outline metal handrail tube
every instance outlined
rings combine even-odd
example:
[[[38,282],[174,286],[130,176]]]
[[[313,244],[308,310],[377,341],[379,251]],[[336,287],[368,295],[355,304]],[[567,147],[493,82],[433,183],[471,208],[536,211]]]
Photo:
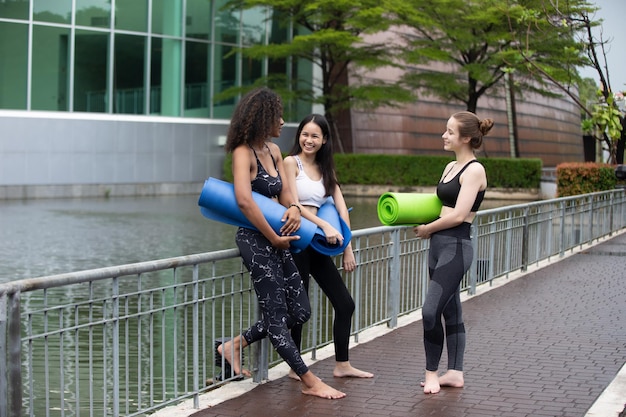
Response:
[[[95,415],[130,416],[147,415],[161,408],[190,398],[197,409],[201,395],[238,377],[228,373],[225,361],[213,353],[221,338],[234,337],[257,320],[259,313],[255,294],[236,248],[218,251],[21,280],[0,284],[0,415],[11,417],[40,415],[53,416]],[[462,290],[474,295],[477,287],[553,257],[562,257],[565,253],[626,228],[626,196],[623,188],[609,191],[528,203],[479,211],[472,226],[474,261],[460,285]],[[397,327],[398,317],[420,310],[428,283],[428,241],[416,238],[410,226],[379,226],[354,231],[352,243],[357,265],[356,271],[343,275],[355,301],[352,334],[356,342],[363,331],[379,325]],[[332,342],[332,307],[315,282],[311,279],[310,297],[313,313],[303,332],[302,351],[315,357],[316,351]],[[252,372],[255,383],[268,377],[268,368],[282,361],[266,340],[243,350],[242,361]],[[341,256],[334,259],[341,271]]]

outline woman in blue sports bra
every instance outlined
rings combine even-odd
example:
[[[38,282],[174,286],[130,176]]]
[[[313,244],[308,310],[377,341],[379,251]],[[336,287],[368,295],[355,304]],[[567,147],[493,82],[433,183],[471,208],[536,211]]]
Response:
[[[346,223],[350,225],[349,212],[338,184],[334,167],[332,144],[329,124],[324,116],[313,113],[302,120],[297,130],[294,145],[284,161],[286,172],[286,181],[291,189],[297,191],[298,202],[302,207],[302,215],[322,229],[329,244],[342,244],[343,240],[341,233],[325,221],[317,216],[317,211],[331,196],[338,212]],[[310,246],[301,252],[292,254],[302,277],[307,293],[309,285],[309,276],[312,276],[329,299],[334,309],[333,336],[336,363],[333,372],[334,377],[350,377],[371,378],[374,374],[354,368],[349,361],[349,342],[352,318],[356,305],[331,256],[319,253]],[[348,244],[342,258],[344,271],[351,272],[356,268],[355,258],[350,244]],[[302,324],[292,327],[292,335],[297,346],[301,347]],[[290,372],[290,377],[298,379],[294,372]]]
[[[474,113],[464,111],[452,115],[448,120],[446,130],[442,136],[445,150],[454,152],[456,158],[446,166],[437,188],[437,194],[443,204],[439,217],[431,223],[417,226],[413,229],[419,238],[430,238],[429,261],[429,270],[430,282],[422,310],[422,319],[424,330],[424,346],[426,357],[425,378],[422,385],[425,394],[433,394],[440,391],[441,386],[456,387],[464,387],[463,362],[465,346],[465,331],[462,315],[460,296],[460,282],[472,263],[473,253],[470,237],[470,226],[483,199],[487,183],[485,169],[476,159],[474,151],[482,145],[483,137],[493,128],[493,119],[480,120]],[[445,339],[448,356],[447,372],[439,376],[438,369]]]
[[[345,394],[329,386],[311,372],[304,362],[290,333],[290,327],[307,321],[310,316],[310,306],[300,275],[289,250],[290,243],[299,237],[293,234],[300,226],[300,208],[289,187],[282,183],[283,163],[279,147],[270,140],[279,136],[283,124],[281,100],[277,94],[266,88],[258,88],[241,98],[234,111],[228,131],[225,150],[232,153],[232,164],[235,196],[240,210],[257,230],[240,227],[237,231],[235,241],[240,251],[243,262],[249,271],[262,313],[262,318],[241,334],[217,347],[218,353],[224,356],[236,374],[249,376],[249,372],[241,368],[241,349],[267,336],[278,353],[299,377],[304,385],[302,393],[330,399],[343,398]],[[253,198],[252,190],[274,199],[287,207],[279,235],[274,231]]]

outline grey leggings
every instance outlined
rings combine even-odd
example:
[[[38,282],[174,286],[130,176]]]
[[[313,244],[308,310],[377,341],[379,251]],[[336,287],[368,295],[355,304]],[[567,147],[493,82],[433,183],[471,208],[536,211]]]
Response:
[[[290,252],[273,247],[267,239],[259,232],[243,228],[239,228],[236,235],[236,243],[240,251],[244,263],[249,271],[262,313],[262,319],[243,332],[242,337],[250,344],[268,336],[276,351],[299,376],[305,374],[308,370],[291,335],[289,330],[292,326],[306,322],[310,317],[311,311],[309,301],[300,276]]]
[[[422,310],[424,333],[424,344],[426,356],[426,370],[431,371],[438,370],[444,343],[444,329],[442,321],[442,315],[445,321],[445,338],[448,355],[448,369],[462,371],[465,346],[465,330],[463,322],[459,290],[461,280],[471,265],[473,254],[470,237],[470,224],[465,222],[458,226],[438,232],[432,235],[430,242],[429,261],[429,268],[430,282]]]

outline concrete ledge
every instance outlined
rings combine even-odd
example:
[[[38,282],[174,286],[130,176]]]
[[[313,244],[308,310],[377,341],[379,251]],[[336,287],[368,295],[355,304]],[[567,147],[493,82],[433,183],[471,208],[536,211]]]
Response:
[[[57,198],[87,198],[174,195],[200,194],[204,182],[173,183],[138,183],[116,184],[65,184],[31,185],[6,185],[0,186],[0,200],[11,200]],[[342,186],[343,195],[354,197],[370,197],[377,198],[385,192],[435,193],[435,187],[415,187],[380,185],[356,185],[351,184]],[[545,190],[531,189],[502,189],[488,188],[484,198],[494,200],[512,200],[533,201],[550,198],[555,196],[546,195]]]
[[[176,195],[191,194],[200,194],[203,184],[200,182],[192,182],[190,183],[146,183],[124,184],[74,184],[58,185],[54,184],[48,185],[12,185],[0,186],[0,200],[12,200],[58,198],[96,198],[140,196]]]

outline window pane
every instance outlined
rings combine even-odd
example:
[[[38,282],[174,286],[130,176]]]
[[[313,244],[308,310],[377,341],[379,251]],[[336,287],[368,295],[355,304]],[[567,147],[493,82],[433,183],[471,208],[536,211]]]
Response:
[[[233,48],[229,46],[219,45],[215,45],[214,70],[213,68],[214,80],[214,94],[218,94],[230,87],[235,86],[237,78],[237,69],[236,64],[238,54],[227,55]],[[213,115],[214,118],[230,118],[234,107],[235,98],[231,98],[223,100],[217,100],[214,102]]]
[[[67,96],[68,82],[69,39],[70,33],[69,29],[35,25],[33,29],[32,92],[31,106],[32,110],[59,110],[64,111],[68,110]]]
[[[208,2],[205,0],[187,0],[186,13],[187,13],[186,20],[186,37],[191,38],[203,39],[208,40],[211,32],[212,13],[211,6],[214,2]]]
[[[107,28],[110,27],[110,15],[111,13],[110,0],[76,0],[76,25]]]
[[[181,22],[182,10],[182,0],[153,0],[152,11],[152,33],[174,36],[182,36]]]
[[[18,2],[12,1],[0,1],[0,17],[5,18],[16,19],[20,19],[27,20],[29,15],[29,1],[22,1]]]
[[[0,108],[5,109],[26,109],[27,105],[27,62],[28,40],[28,26],[24,24],[6,23],[0,21],[0,57],[4,57],[0,61]]]
[[[150,114],[159,114],[161,111],[162,69],[161,65],[162,59],[162,38],[152,38],[151,47],[151,51],[150,58],[151,56],[150,71],[150,105],[149,110]]]
[[[209,44],[197,42],[186,42],[186,49],[185,80],[185,109],[205,109],[205,112],[196,114],[185,113],[185,116],[203,117],[208,117],[208,83],[210,63],[209,62]]]
[[[71,14],[72,0],[57,0],[53,1],[47,0],[34,0],[33,7],[34,21],[41,21],[59,23],[71,23]]]
[[[77,30],[75,38],[74,100],[74,111],[99,112],[108,112],[107,104],[109,100],[107,92],[107,62],[109,43],[109,35],[104,33],[82,30]]]
[[[147,21],[148,7],[147,0],[116,0],[116,12],[115,25],[117,29],[141,32],[147,32]]]
[[[140,114],[144,113],[144,79],[145,57],[145,37],[129,35],[123,35],[117,34],[115,38],[114,78],[113,82],[114,86],[114,92],[113,113],[136,114]]]
[[[222,8],[227,1],[228,0],[215,0],[215,17],[214,21],[215,29],[215,42],[220,42],[233,44],[237,44],[240,24],[240,12],[231,12],[222,10]]]
[[[266,17],[265,8],[253,8],[255,9],[245,10],[242,14],[242,45],[263,44],[266,34],[265,23]]]

